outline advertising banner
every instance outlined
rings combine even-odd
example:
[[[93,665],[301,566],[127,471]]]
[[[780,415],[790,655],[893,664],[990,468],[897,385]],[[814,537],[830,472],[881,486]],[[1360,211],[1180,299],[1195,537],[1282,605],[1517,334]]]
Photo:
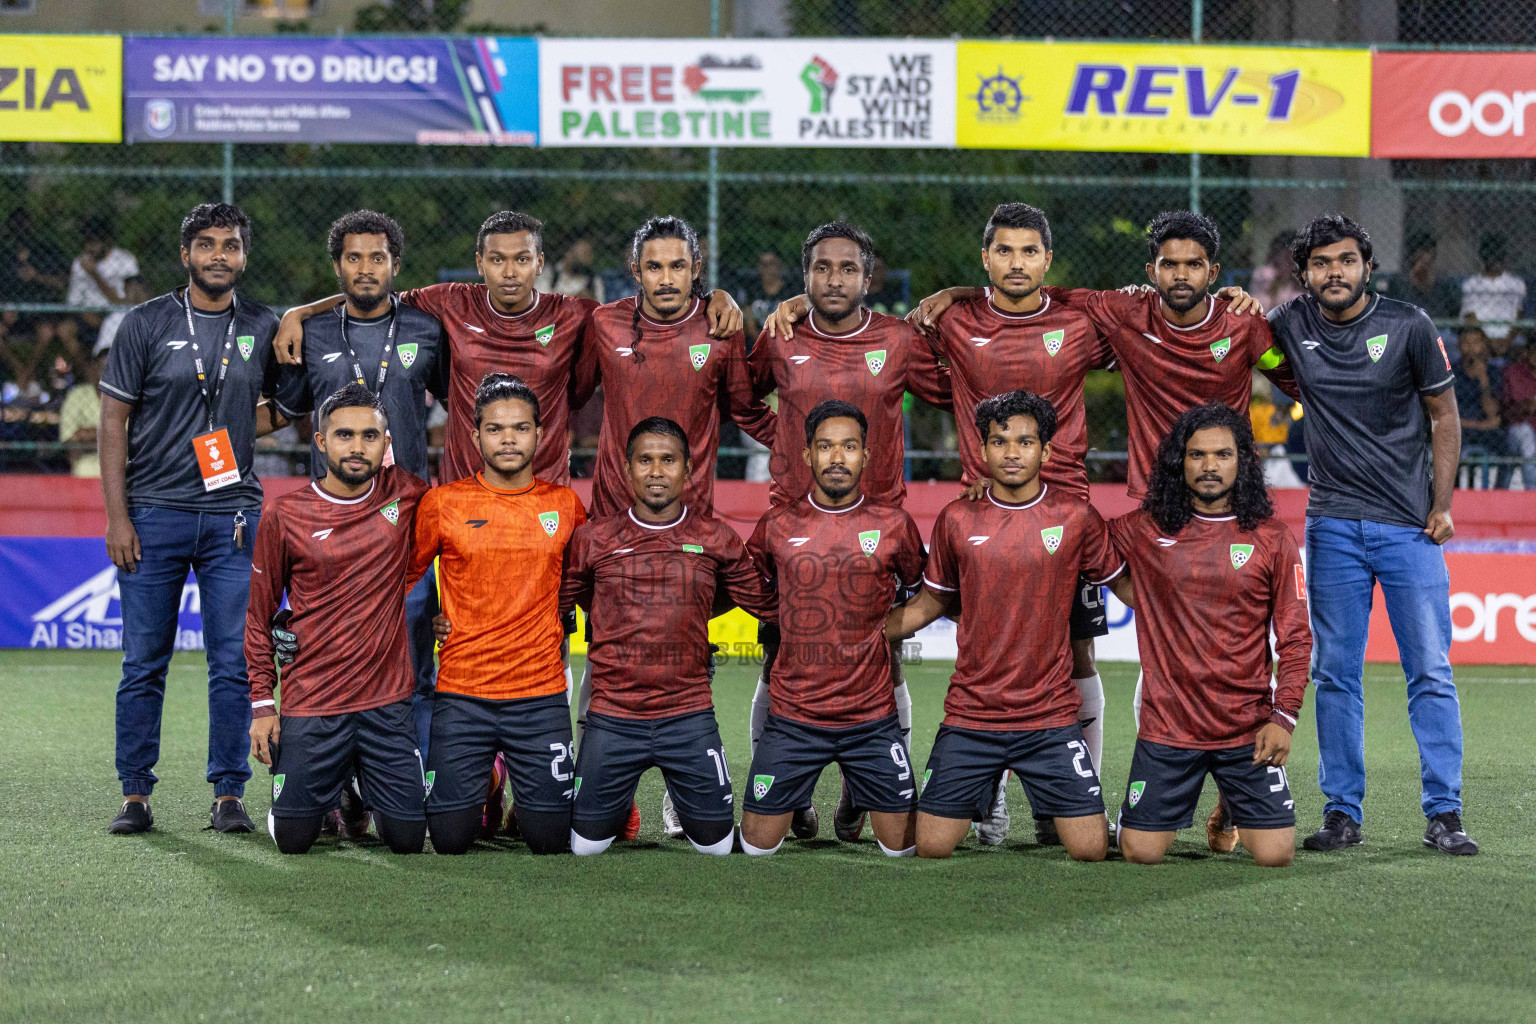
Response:
[[[1536,158],[1536,112],[1527,117],[1527,108],[1536,104],[1536,53],[1464,53],[1398,52],[1376,54],[1373,63],[1371,155],[1386,158]]]
[[[0,134],[2,141],[122,142],[122,38],[117,36],[81,36],[0,34]]]
[[[1371,102],[1371,56],[1368,50],[1225,47],[1186,45],[963,41],[958,44],[957,139],[960,148],[1364,156],[1369,152]]]
[[[954,147],[955,43],[942,40],[749,39],[637,40],[601,39],[541,39],[539,44],[540,144],[544,146]]]
[[[537,43],[525,38],[319,38],[279,35],[264,37],[129,38],[124,46],[125,112],[128,141],[343,142],[529,146],[537,144]]]

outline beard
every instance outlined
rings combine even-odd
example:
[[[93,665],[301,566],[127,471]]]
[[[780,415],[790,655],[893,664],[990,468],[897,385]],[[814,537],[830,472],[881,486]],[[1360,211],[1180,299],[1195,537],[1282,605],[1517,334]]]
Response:
[[[1176,300],[1171,293],[1159,289],[1159,293],[1163,302],[1177,314],[1184,314],[1195,308],[1205,296],[1204,292],[1199,289],[1192,289],[1188,297]]]
[[[859,315],[863,305],[864,295],[852,296],[847,309],[836,313],[830,312],[814,299],[810,300],[813,308],[820,320],[829,324],[838,324],[853,316]]]
[[[348,487],[356,487],[368,482],[380,472],[380,465],[369,463],[366,470],[359,472],[351,470],[339,463],[332,461],[328,455],[326,459],[328,472]]]
[[[190,275],[193,282],[202,292],[212,298],[218,298],[232,290],[243,274],[243,269],[236,269],[225,281],[217,282],[208,281],[200,269],[194,266],[190,270]]]
[[[371,314],[382,305],[388,302],[392,288],[392,281],[388,282],[383,282],[384,286],[375,294],[369,295],[359,294],[351,289],[343,289],[348,300],[360,313]]]
[[[1035,283],[1021,289],[1004,284],[993,282],[993,287],[1009,299],[1015,301],[1019,301],[1025,299],[1039,291],[1041,284]]]
[[[675,496],[657,496],[643,490],[639,498],[641,504],[654,514],[660,512],[677,500]]]
[[[1330,312],[1340,313],[1348,309],[1356,303],[1363,294],[1367,285],[1366,279],[1362,278],[1360,282],[1351,288],[1347,297],[1342,300],[1331,300],[1324,298],[1325,291],[1321,290],[1313,290],[1312,293],[1322,307]]]
[[[851,474],[846,477],[832,478],[818,478],[817,483],[828,497],[835,500],[840,500],[848,496],[857,488],[859,479]]]
[[[1218,503],[1230,497],[1235,489],[1235,480],[1234,483],[1219,491],[1214,494],[1208,495],[1202,493],[1197,489],[1186,484],[1187,489],[1192,499],[1197,499],[1208,505]]]

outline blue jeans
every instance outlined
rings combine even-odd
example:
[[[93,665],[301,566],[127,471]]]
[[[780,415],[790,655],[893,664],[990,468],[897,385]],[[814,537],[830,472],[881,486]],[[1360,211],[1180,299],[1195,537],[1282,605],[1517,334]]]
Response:
[[[411,656],[415,678],[413,709],[418,748],[424,762],[428,752],[433,697],[435,692],[435,639],[432,622],[439,609],[434,568],[430,568],[406,596],[405,609]]]
[[[158,780],[153,770],[159,758],[161,721],[167,671],[174,648],[182,593],[190,570],[197,576],[208,670],[209,717],[207,781],[215,786],[215,796],[242,796],[251,772],[248,762],[251,715],[248,670],[243,648],[253,549],[261,510],[243,510],[246,521],[242,548],[234,545],[234,512],[199,513],[154,506],[129,507],[129,517],[139,537],[143,557],[135,573],[117,572],[123,619],[123,674],[116,696],[116,766],[124,794],[150,794]]]
[[[1327,798],[1325,812],[1342,811],[1358,824],[1363,820],[1362,802],[1365,790],[1363,668],[1374,583],[1380,582],[1407,683],[1409,721],[1420,751],[1423,814],[1460,811],[1463,750],[1459,703],[1448,656],[1452,637],[1448,573],[1443,552],[1421,529],[1379,523],[1308,516],[1306,526],[1309,601],[1314,642],[1312,665],[1320,758],[1319,786]]]

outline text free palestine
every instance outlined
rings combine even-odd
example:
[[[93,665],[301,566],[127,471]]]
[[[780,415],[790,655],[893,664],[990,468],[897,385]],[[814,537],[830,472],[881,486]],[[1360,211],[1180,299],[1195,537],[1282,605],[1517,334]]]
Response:
[[[771,139],[770,111],[762,110],[733,112],[700,110],[684,111],[593,111],[588,114],[567,110],[560,113],[561,138],[593,139],[655,138],[724,139]]]

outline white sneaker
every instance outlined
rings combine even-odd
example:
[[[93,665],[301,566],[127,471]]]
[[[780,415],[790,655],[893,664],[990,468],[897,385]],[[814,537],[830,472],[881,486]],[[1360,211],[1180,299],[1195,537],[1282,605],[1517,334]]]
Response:
[[[664,790],[664,796],[662,808],[662,815],[664,830],[667,836],[671,838],[681,838],[684,834],[684,830],[672,800],[669,790]]]
[[[1010,814],[1007,803],[1007,783],[1011,772],[1005,771],[999,779],[993,803],[985,820],[974,824],[973,828],[980,843],[989,846],[1001,845],[1006,839],[1010,828]]]

